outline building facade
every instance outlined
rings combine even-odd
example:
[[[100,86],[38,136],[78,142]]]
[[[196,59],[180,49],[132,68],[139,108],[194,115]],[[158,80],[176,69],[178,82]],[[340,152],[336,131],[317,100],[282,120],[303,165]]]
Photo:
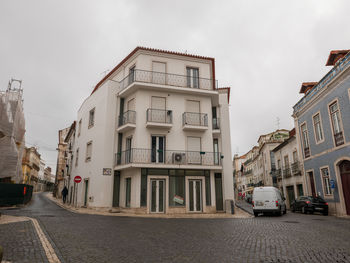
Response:
[[[249,152],[244,155],[240,157],[236,157],[237,160],[244,160],[240,168],[236,166],[234,170],[240,169],[240,171],[237,175],[237,188],[239,192],[238,196],[244,196],[248,194],[252,194],[254,187],[261,186],[277,186],[277,178],[275,172],[275,159],[273,153],[273,149],[275,148],[283,142],[289,137],[289,131],[284,129],[279,129],[275,131],[261,136],[260,136],[258,140],[258,146],[254,146]]]
[[[76,205],[81,206],[116,208],[143,213],[187,213],[193,212],[206,213],[220,211],[230,212],[234,194],[229,114],[229,103],[230,88],[217,88],[214,59],[210,58],[139,47],[133,51],[99,82],[92,93],[81,106],[78,113],[75,141],[73,148],[74,156],[71,181],[76,199]],[[72,180],[77,175],[82,176],[83,182],[75,185]]]
[[[300,153],[295,134],[295,129],[292,129],[289,134],[289,138],[275,148],[273,151],[276,169],[272,172],[274,177],[276,177],[277,181],[277,186],[281,191],[286,199],[287,208],[290,209],[290,204],[298,197],[304,195],[304,176]]]
[[[40,155],[35,147],[31,147],[29,148],[25,148],[24,151],[22,161],[23,181],[24,184],[28,184],[33,186],[33,191],[38,191],[39,176],[40,166]]]
[[[55,188],[55,193],[56,197],[61,198],[62,194],[61,193],[65,185],[64,174],[65,174],[67,158],[67,151],[66,153],[67,148],[67,144],[65,141],[66,136],[70,128],[70,127],[58,131],[58,140],[59,138],[57,152],[58,150],[57,161],[56,169]]]
[[[294,106],[294,111],[293,115],[295,122],[296,131],[303,159],[306,179],[306,194],[311,195],[319,195],[329,202],[330,212],[341,215],[350,214],[350,106],[350,55],[349,50],[337,50],[331,52],[326,65],[334,67],[318,82],[313,82],[303,83],[300,92],[304,94],[303,98]]]

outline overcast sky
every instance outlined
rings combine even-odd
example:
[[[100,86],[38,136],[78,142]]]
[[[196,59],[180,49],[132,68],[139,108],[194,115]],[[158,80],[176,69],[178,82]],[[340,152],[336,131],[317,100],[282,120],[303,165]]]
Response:
[[[57,156],[58,130],[69,126],[75,119],[78,108],[107,70],[111,69],[137,46],[142,46],[215,57],[216,61],[216,75],[220,86],[231,86],[231,128],[233,153],[243,154],[256,144],[259,135],[277,130],[277,116],[280,121],[279,127],[289,129],[293,128],[292,107],[302,96],[298,93],[302,81],[319,81],[330,68],[325,66],[330,49],[350,49],[349,15],[350,1],[320,1],[280,1],[251,0],[231,1],[164,1],[130,1],[100,1],[0,0],[0,90],[6,89],[9,78],[23,79],[25,116],[26,120],[26,140],[28,146],[36,145],[48,165],[55,169]]]

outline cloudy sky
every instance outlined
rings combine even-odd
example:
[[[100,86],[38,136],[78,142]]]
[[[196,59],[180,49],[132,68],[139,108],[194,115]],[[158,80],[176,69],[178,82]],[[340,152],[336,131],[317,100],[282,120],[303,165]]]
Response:
[[[0,90],[6,89],[9,78],[23,79],[27,145],[37,145],[46,163],[55,169],[57,154],[58,130],[67,127],[75,120],[77,111],[82,102],[91,92],[93,87],[104,75],[106,70],[111,69],[137,46],[143,46],[214,57],[216,61],[216,74],[220,86],[232,87],[231,106],[232,153],[243,154],[256,144],[259,135],[277,129],[277,118],[280,118],[279,127],[289,129],[293,128],[292,107],[302,96],[298,93],[302,81],[318,81],[329,69],[325,64],[330,49],[350,49],[349,15],[350,1],[325,1],[317,0],[283,1],[279,0],[213,1],[167,0],[127,1],[101,1],[1,0],[0,5]]]

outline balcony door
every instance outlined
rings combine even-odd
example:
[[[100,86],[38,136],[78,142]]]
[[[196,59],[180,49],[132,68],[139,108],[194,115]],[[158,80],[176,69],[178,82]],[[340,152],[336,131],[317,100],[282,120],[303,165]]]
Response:
[[[200,156],[201,148],[201,138],[199,137],[187,137],[187,162],[190,164],[201,164],[201,154]]]
[[[166,63],[158,62],[152,62],[152,69],[153,67],[152,76],[152,83],[157,84],[161,84],[165,85],[166,83]]]
[[[201,124],[200,111],[200,101],[191,100],[187,100],[186,103],[186,112],[187,110],[185,124],[192,125],[199,125]]]
[[[127,139],[126,137],[126,143],[125,158],[125,163],[130,163],[132,159],[132,137],[128,137]]]
[[[152,136],[151,139],[151,161],[154,163],[164,163],[165,151],[165,136]]]
[[[164,97],[160,97],[152,96],[151,101],[151,110],[149,113],[148,120],[152,122],[165,123],[167,122],[166,105],[166,98]]]
[[[199,69],[197,68],[193,68],[187,67],[187,86],[191,88],[199,88]]]

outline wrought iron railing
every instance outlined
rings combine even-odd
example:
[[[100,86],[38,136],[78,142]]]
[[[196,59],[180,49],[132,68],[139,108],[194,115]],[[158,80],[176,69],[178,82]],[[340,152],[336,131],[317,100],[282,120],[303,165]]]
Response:
[[[344,144],[344,139],[343,132],[340,132],[334,135],[334,137],[336,146],[340,146],[340,145]]]
[[[309,93],[305,95],[302,99],[300,99],[294,107],[294,113],[295,113],[302,109],[304,105],[312,99],[317,94],[331,81],[338,75],[348,66],[350,65],[350,51],[345,57],[328,72],[318,83],[318,84],[313,87]]]
[[[218,118],[213,118],[212,123],[212,128],[215,129],[220,129],[220,119]]]
[[[285,167],[284,166],[283,172],[283,176],[286,178],[291,177],[291,168],[290,170],[289,166]]]
[[[136,122],[136,112],[134,111],[128,110],[130,111],[127,111],[121,115],[119,116],[118,125],[119,127],[124,125],[128,123],[135,124]]]
[[[203,113],[184,112],[183,115],[183,125],[204,126],[208,126],[208,115]]]
[[[210,90],[217,89],[217,81],[212,79],[202,78],[183,75],[165,73],[135,69],[119,83],[120,86],[120,90],[123,90],[131,84],[135,82],[148,83],[171,86],[187,88],[193,88],[206,90]]]
[[[246,170],[242,173],[245,175],[249,175],[252,174],[252,169],[248,170]]]
[[[221,165],[221,154],[218,152],[209,152],[189,151],[185,151],[177,150],[179,151],[169,150],[143,149],[136,148],[131,148],[133,149],[123,151],[115,154],[115,165],[122,165],[131,163],[146,164],[163,164],[186,165],[201,165],[210,166]]]
[[[171,124],[172,122],[172,111],[170,110],[152,109],[147,109],[146,113],[147,121],[147,122],[151,122],[162,123]]]
[[[271,172],[273,177],[276,177],[277,179],[281,179],[282,177],[281,169],[275,169],[277,170],[272,170]]]
[[[304,149],[304,157],[306,158],[310,157],[310,149],[311,148],[307,147],[305,148]]]
[[[297,162],[291,164],[292,174],[295,175],[301,174],[301,170],[300,165],[298,161],[295,161]]]

